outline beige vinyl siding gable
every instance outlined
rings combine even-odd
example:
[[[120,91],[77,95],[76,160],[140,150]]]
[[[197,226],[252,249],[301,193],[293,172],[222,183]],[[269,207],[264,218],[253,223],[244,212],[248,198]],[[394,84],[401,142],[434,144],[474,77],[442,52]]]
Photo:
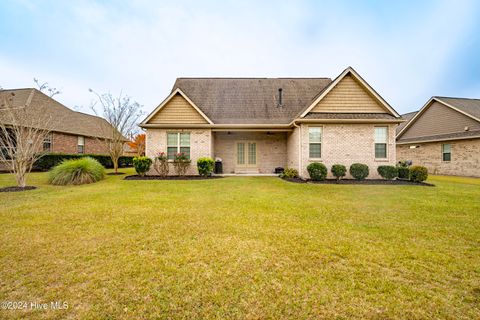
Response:
[[[401,136],[400,139],[405,139],[428,136],[438,135],[451,133],[464,132],[466,127],[469,127],[469,131],[480,130],[480,122],[473,119],[434,100],[417,119],[410,126]]]
[[[208,122],[185,98],[180,94],[178,93],[169,100],[148,122],[150,124],[208,124]]]
[[[377,99],[372,96],[362,85],[350,75],[346,75],[337,85],[309,112],[343,113],[391,113],[384,108]]]

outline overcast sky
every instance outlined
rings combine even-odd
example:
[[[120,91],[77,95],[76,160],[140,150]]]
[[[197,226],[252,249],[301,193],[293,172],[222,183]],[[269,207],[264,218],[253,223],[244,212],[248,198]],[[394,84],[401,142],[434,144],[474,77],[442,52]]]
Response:
[[[0,0],[0,85],[4,88],[32,87],[34,76],[62,90],[62,94],[56,97],[60,102],[86,112],[92,97],[87,88],[115,93],[122,90],[144,106],[145,113],[153,110],[169,93],[176,77],[335,77],[348,66],[353,66],[400,114],[418,109],[433,95],[472,97],[480,98],[480,1],[245,1],[143,1],[58,1]]]

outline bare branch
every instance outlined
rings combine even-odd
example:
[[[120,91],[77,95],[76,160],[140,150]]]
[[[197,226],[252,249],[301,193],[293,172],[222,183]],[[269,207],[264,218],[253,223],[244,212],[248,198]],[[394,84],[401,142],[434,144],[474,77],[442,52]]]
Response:
[[[61,91],[54,87],[52,87],[46,82],[41,83],[37,78],[35,78],[33,79],[37,87],[37,89],[42,92],[46,94],[51,98],[56,95],[61,93]]]

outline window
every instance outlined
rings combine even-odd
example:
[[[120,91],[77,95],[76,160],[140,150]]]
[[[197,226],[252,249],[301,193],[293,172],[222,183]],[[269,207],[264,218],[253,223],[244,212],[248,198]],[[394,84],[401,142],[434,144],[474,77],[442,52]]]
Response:
[[[388,131],[388,127],[375,127],[375,158],[379,159],[383,159],[387,158],[387,145]]]
[[[52,151],[51,150],[52,142],[52,135],[50,134],[44,138],[43,143],[43,151],[48,152]]]
[[[442,144],[442,160],[445,161],[451,161],[451,144]]]
[[[180,132],[182,133],[167,133],[167,157],[170,161],[174,159],[176,153],[184,153],[190,159],[190,133]]]
[[[309,158],[314,158],[312,159],[321,158],[321,148],[322,132],[322,128],[320,127],[309,127]]]
[[[83,136],[78,136],[77,143],[77,153],[82,154],[84,154],[85,145],[85,141]]]

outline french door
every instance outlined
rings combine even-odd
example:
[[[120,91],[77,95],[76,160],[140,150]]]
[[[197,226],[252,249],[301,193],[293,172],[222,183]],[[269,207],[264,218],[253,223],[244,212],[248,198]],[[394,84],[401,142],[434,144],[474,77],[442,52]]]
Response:
[[[256,142],[246,141],[242,141],[237,143],[236,147],[237,153],[237,167],[250,168],[257,168],[257,146]]]

